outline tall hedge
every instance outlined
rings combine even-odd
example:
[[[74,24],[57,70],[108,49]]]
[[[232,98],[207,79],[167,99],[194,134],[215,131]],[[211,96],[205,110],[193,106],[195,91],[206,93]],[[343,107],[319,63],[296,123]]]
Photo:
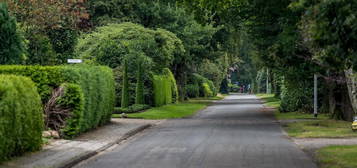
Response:
[[[142,66],[139,62],[138,64],[137,77],[136,89],[135,104],[143,104],[145,103],[144,98],[144,85],[143,70]]]
[[[27,151],[34,151],[40,149],[42,144],[43,118],[41,100],[34,83],[29,78],[11,75],[0,75],[0,146],[0,161],[6,160],[13,156],[21,154]]]
[[[63,86],[64,93],[59,97],[54,100],[65,110],[69,110],[71,114],[65,119],[72,122],[66,122],[67,125],[63,125],[59,131],[66,137],[72,137],[90,129],[101,125],[109,121],[114,108],[114,83],[112,70],[109,67],[97,66],[79,65],[77,66],[0,66],[0,74],[11,74],[27,76],[35,82],[44,105],[49,104],[52,96],[55,91]]]
[[[121,103],[121,107],[123,108],[127,108],[129,105],[129,87],[128,70],[128,62],[126,59],[124,62],[123,79],[122,92]]]
[[[164,69],[163,72],[163,74],[159,75],[153,75],[153,80],[154,98],[154,102],[156,107],[172,103],[176,103],[178,99],[178,94],[176,80],[174,79],[172,74],[170,70],[168,69]]]

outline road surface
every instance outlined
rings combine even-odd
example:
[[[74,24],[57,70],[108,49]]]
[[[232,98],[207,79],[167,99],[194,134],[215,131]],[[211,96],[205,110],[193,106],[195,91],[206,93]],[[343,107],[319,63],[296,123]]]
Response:
[[[270,114],[263,112],[263,106],[255,96],[251,95],[230,95],[226,99],[216,103],[204,110],[194,117],[186,119],[182,119],[170,120],[152,129],[148,130],[142,135],[127,142],[113,149],[80,164],[76,168],[316,168],[316,166],[310,158],[283,134],[281,128],[275,121]]]

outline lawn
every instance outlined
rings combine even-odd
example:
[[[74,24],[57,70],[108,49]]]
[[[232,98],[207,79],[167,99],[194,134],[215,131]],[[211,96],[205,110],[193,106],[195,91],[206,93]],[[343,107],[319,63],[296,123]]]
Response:
[[[277,98],[273,95],[275,94],[257,94],[256,96],[260,98],[265,101],[265,105],[269,107],[278,108],[280,107],[280,103],[281,103],[280,99]]]
[[[319,149],[316,154],[317,154],[317,159],[319,162],[321,168],[356,168],[357,166],[357,159],[356,161],[357,155],[357,145],[350,145],[346,146],[331,146]]]
[[[301,119],[315,119],[312,113],[293,112],[281,113],[280,114],[279,109],[281,102],[279,98],[274,97],[274,94],[257,94],[256,96],[260,98],[265,101],[265,105],[269,107],[275,108],[277,109],[275,113],[274,114],[276,119],[281,120]],[[319,114],[317,119],[328,119],[328,115],[324,114],[321,114],[320,116]]]
[[[340,138],[353,137],[357,137],[357,133],[354,133],[351,129],[351,122],[342,121],[330,120],[318,120],[314,121],[303,121],[291,123],[284,125],[284,128],[290,137],[303,138]]]
[[[285,120],[302,119],[312,119],[325,120],[329,118],[328,115],[324,114],[321,114],[316,118],[313,117],[315,116],[311,113],[294,112],[281,113],[277,110],[274,114],[276,119],[281,120]]]
[[[167,105],[160,107],[155,107],[148,110],[144,112],[138,113],[127,114],[129,119],[130,118],[149,119],[168,119],[179,118],[188,117],[193,115],[200,110],[204,109],[210,103],[206,103],[198,102],[199,103],[191,102],[185,102],[183,103],[173,104]],[[118,114],[113,114],[113,118],[120,117],[120,115]]]

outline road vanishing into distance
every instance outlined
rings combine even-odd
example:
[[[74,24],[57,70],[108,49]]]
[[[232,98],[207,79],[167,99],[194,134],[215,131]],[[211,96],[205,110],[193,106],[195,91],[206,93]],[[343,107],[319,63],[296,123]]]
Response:
[[[76,168],[316,168],[315,163],[300,149],[284,135],[279,124],[274,120],[273,115],[263,111],[263,106],[258,98],[253,95],[230,95],[224,100],[219,101],[215,103],[191,118],[169,120],[161,124],[146,131],[140,135],[120,145],[76,166]]]

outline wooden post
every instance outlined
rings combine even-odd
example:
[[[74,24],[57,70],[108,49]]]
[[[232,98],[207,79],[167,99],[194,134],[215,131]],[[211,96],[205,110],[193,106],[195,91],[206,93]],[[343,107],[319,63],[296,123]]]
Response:
[[[318,114],[318,90],[317,86],[318,84],[318,80],[317,82],[318,77],[315,73],[314,76],[314,117],[317,118]]]

